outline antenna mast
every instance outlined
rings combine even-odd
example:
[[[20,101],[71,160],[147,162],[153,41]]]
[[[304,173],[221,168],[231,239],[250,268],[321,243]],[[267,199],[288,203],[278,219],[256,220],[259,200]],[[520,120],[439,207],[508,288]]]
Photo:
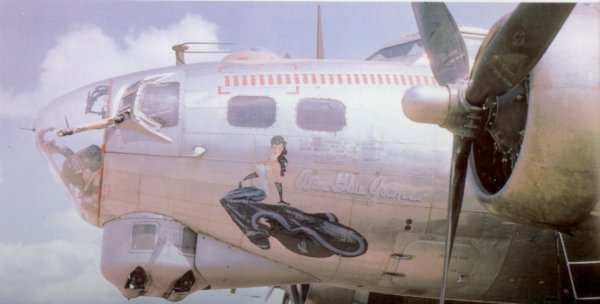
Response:
[[[322,28],[322,24],[320,6],[317,6],[318,10],[317,15],[318,20],[317,21],[317,43],[316,58],[319,59],[324,59],[323,35]]]
[[[188,51],[189,47],[188,45],[230,45],[233,43],[225,43],[203,42],[184,42],[186,43],[179,44],[172,46],[172,50],[176,51],[175,52],[176,58],[176,65],[181,65],[185,64],[185,53],[194,53],[209,54],[228,53],[232,53],[228,51]]]

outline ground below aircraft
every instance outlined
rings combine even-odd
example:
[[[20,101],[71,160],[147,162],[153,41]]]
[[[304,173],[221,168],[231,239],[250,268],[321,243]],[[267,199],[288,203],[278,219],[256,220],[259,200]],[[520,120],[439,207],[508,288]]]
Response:
[[[366,61],[347,61],[281,58],[262,49],[229,55],[219,62],[173,66],[106,79],[69,93],[46,106],[35,125],[36,143],[73,199],[84,220],[104,230],[101,272],[125,297],[152,296],[177,301],[195,291],[260,286],[282,286],[290,303],[358,303],[427,302],[437,298],[454,302],[512,302],[545,303],[600,300],[600,262],[598,184],[600,140],[599,13],[598,5],[533,3],[519,5],[511,15],[494,25],[481,43],[477,57],[469,57],[468,49],[481,33],[460,30],[442,3],[420,3],[413,6],[421,35],[398,44],[384,47]]]

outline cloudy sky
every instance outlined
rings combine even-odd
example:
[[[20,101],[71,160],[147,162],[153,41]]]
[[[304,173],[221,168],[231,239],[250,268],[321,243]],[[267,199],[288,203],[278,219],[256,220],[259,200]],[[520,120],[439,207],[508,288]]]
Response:
[[[167,303],[163,300],[139,299],[128,301],[101,276],[99,268],[102,231],[87,224],[79,218],[65,192],[54,179],[41,155],[36,150],[31,132],[20,128],[30,128],[41,107],[56,97],[86,84],[112,76],[173,64],[174,56],[170,48],[174,44],[187,41],[222,42],[236,43],[226,47],[234,52],[256,46],[267,48],[282,56],[287,52],[293,57],[315,57],[316,17],[317,2],[187,2],[62,1],[0,0],[0,128],[2,132],[0,146],[0,303]],[[359,3],[329,2],[321,5],[323,19],[326,57],[333,59],[363,59],[380,46],[417,29],[408,3]],[[516,5],[508,4],[450,3],[450,8],[458,24],[487,28]],[[266,288],[239,290],[235,296],[227,291],[198,292],[186,298],[182,303],[262,303]],[[188,55],[188,62],[218,60],[222,55]]]

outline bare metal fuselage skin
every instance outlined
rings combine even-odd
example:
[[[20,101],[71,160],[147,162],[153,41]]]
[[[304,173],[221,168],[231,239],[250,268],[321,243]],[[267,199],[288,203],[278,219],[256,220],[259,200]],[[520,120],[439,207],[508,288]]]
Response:
[[[446,224],[446,205],[452,135],[439,127],[411,122],[403,115],[401,103],[403,93],[413,85],[435,83],[428,68],[386,63],[288,60],[259,62],[225,62],[179,66],[113,78],[70,93],[49,106],[36,124],[38,144],[73,197],[84,219],[98,228],[129,214],[146,213],[166,216],[196,231],[199,239],[208,238],[294,270],[288,279],[391,294],[436,297],[439,291]],[[508,222],[488,212],[475,198],[475,191],[468,186],[453,252],[448,285],[448,297],[469,300],[517,301],[555,295],[557,283],[554,232]],[[176,98],[166,125],[152,129],[142,123],[126,122],[110,125],[104,129],[82,132],[69,137],[55,137],[56,130],[63,128],[65,115],[71,125],[89,124],[118,114],[137,81],[153,84],[177,83]],[[229,272],[230,279],[211,280],[211,271],[203,272],[196,257],[197,270],[212,288],[232,288],[256,285],[294,283],[261,279],[254,282],[235,280],[239,273]],[[239,104],[274,103],[274,116],[264,123],[236,116],[237,99]],[[237,189],[259,189],[255,201],[248,197],[244,205],[230,194]],[[273,156],[275,143],[281,137],[287,152],[285,166]],[[315,118],[311,106],[324,111],[332,110],[331,119]],[[223,260],[234,269],[237,262],[226,256],[212,256],[213,261]],[[70,161],[80,152],[100,161]],[[243,214],[256,217],[246,223]],[[133,105],[134,111],[143,112],[142,106]],[[95,92],[98,98],[86,103]]]
[[[255,254],[263,256],[307,273],[318,282],[328,282],[351,288],[360,287],[389,293],[417,291],[424,296],[436,296],[440,279],[446,212],[446,202],[451,135],[438,127],[413,123],[405,118],[401,109],[401,98],[404,91],[417,82],[432,81],[425,67],[419,70],[410,67],[356,62],[339,63],[282,61],[278,63],[258,64],[221,63],[192,65],[126,76],[108,81],[112,112],[116,111],[123,96],[119,94],[135,82],[153,75],[171,74],[181,81],[182,94],[177,125],[159,131],[173,139],[171,143],[118,125],[109,127],[106,131],[89,131],[63,140],[81,142],[80,136],[106,138],[98,203],[79,199],[84,219],[97,226],[133,212],[151,212],[169,216],[197,231]],[[230,191],[237,188],[244,177],[256,170],[256,163],[269,158],[271,137],[283,136],[287,143],[287,171],[282,179],[284,201],[308,213],[333,213],[345,226],[350,226],[368,239],[368,249],[364,255],[352,258],[333,256],[325,258],[304,257],[289,251],[272,238],[270,250],[262,250],[249,241],[234,223],[219,201]],[[527,228],[501,223],[498,218],[486,212],[472,196],[467,196],[454,255],[453,274],[468,277],[468,284],[450,284],[450,290],[460,291],[461,297],[480,297],[494,284],[518,230]],[[346,106],[346,127],[336,132],[303,130],[296,123],[298,101],[307,98],[336,99]],[[230,125],[227,119],[228,102],[234,96],[268,96],[276,100],[276,120],[272,126],[264,128],[244,128]],[[66,96],[83,113],[85,95],[101,83],[79,91],[79,96]],[[270,194],[265,202],[275,204],[279,200]],[[406,260],[394,258],[393,253],[411,256]],[[207,151],[197,157],[194,151],[199,146]],[[82,143],[81,149],[93,143],[102,146],[101,142]],[[98,115],[88,114],[93,119]]]

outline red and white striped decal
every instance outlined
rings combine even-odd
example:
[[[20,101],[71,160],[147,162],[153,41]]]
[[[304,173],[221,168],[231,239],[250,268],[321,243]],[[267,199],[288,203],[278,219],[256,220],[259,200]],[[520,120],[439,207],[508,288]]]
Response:
[[[277,73],[243,74],[231,74],[223,75],[222,85],[218,87],[219,94],[230,94],[229,90],[233,88],[258,87],[289,86],[293,86],[292,90],[287,94],[298,94],[299,90],[301,86],[401,86],[427,85],[432,85],[436,84],[435,80],[432,76],[399,74],[387,73],[322,73],[312,72],[308,73],[304,72],[281,72]]]

